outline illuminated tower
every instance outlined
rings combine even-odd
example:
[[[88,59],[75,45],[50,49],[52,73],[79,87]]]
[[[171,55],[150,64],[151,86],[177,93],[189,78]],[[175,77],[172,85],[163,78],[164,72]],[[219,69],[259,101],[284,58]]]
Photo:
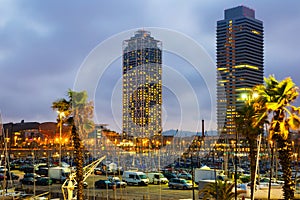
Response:
[[[123,118],[123,136],[149,137],[160,134],[162,130],[162,53],[162,45],[161,41],[155,40],[150,34],[150,32],[142,30],[138,30],[130,39],[123,41]]]
[[[242,97],[248,94],[251,88],[256,85],[263,83],[263,75],[264,71],[263,46],[263,23],[255,18],[255,11],[249,8],[242,6],[237,7],[225,10],[225,18],[217,22],[217,30],[216,34],[217,44],[216,48],[217,70],[217,126],[219,133],[232,134],[236,133],[236,126],[234,120],[238,109],[242,107],[245,101]]]

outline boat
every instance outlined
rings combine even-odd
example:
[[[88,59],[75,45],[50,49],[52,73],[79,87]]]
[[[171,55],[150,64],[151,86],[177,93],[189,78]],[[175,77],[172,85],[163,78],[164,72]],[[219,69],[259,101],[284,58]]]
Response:
[[[0,199],[15,199],[13,200],[22,199],[26,199],[26,197],[31,196],[22,191],[17,191],[14,184],[13,180],[7,181],[5,180],[6,176],[5,175],[7,171],[10,174],[8,150],[7,144],[7,140],[5,139],[4,142],[4,148],[2,153],[0,162],[1,164],[4,163],[4,166],[0,166],[1,169],[3,174],[4,174],[4,179],[2,184],[2,188],[6,188],[1,190],[0,191]],[[0,114],[0,130],[2,134],[3,138],[9,138],[8,137],[8,131],[5,132],[3,129],[1,112]],[[2,158],[4,158],[4,161],[2,161]],[[8,166],[8,170],[7,168],[6,166]]]

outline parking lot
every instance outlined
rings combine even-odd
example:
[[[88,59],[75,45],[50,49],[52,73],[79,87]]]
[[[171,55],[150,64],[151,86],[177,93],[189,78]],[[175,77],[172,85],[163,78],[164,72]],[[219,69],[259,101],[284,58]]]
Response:
[[[94,183],[98,180],[102,179],[103,180],[108,178],[103,175],[96,175],[92,174],[87,178],[86,182],[88,183],[88,187],[84,190],[85,196],[103,197],[121,199],[135,200],[144,199],[152,199],[171,200],[188,199],[192,199],[193,195],[192,190],[185,190],[169,189],[167,184],[159,185],[154,185],[150,184],[147,186],[126,186],[126,188],[118,188],[114,190],[112,189],[99,189],[94,187]],[[43,191],[44,192],[49,191],[53,193],[61,193],[61,184],[56,183],[49,186],[43,186],[23,185],[22,187],[30,191],[34,191],[34,189],[39,192]],[[20,175],[20,180],[24,174],[24,173],[17,170],[13,170],[16,174]],[[194,195],[199,196],[197,191],[195,188]],[[13,182],[16,184],[19,184],[19,180]]]

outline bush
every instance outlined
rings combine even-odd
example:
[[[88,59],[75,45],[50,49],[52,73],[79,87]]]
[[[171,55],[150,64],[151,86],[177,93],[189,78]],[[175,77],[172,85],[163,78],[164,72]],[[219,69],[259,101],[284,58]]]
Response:
[[[250,181],[250,176],[241,176],[240,179],[242,182],[243,183],[251,182]]]

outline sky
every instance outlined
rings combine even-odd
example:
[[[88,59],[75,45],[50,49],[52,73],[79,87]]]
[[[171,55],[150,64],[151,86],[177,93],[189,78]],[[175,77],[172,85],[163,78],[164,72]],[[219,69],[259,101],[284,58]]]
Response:
[[[265,62],[265,76],[273,74],[280,80],[290,76],[296,84],[300,86],[300,72],[299,68],[300,58],[300,1],[289,0],[283,1],[266,0],[258,1],[210,0],[186,0],[104,1],[51,0],[46,1],[34,0],[23,1],[7,0],[0,0],[0,68],[2,72],[0,82],[0,109],[3,123],[24,121],[29,122],[37,122],[56,121],[57,113],[51,109],[52,102],[60,98],[66,98],[68,89],[79,89],[78,85],[85,69],[90,71],[85,80],[91,79],[94,88],[89,96],[95,107],[95,123],[108,124],[108,128],[121,132],[121,120],[122,100],[121,89],[122,61],[120,57],[122,49],[122,40],[131,37],[137,29],[151,30],[151,35],[156,39],[162,40],[163,46],[167,51],[163,53],[163,130],[180,129],[192,131],[200,131],[199,122],[204,118],[206,129],[215,129],[215,77],[210,76],[215,73],[215,45],[216,21],[223,19],[224,10],[233,7],[244,5],[255,10],[256,18],[264,22]],[[99,66],[99,70],[90,68],[88,64],[96,60],[100,63],[109,54],[113,59],[107,64]],[[199,60],[207,62],[201,69],[192,63],[198,49],[201,54]],[[194,58],[188,56],[189,49],[194,54]],[[104,46],[112,43],[114,46]],[[190,42],[189,46],[184,41]],[[196,45],[194,49],[190,46]]]

